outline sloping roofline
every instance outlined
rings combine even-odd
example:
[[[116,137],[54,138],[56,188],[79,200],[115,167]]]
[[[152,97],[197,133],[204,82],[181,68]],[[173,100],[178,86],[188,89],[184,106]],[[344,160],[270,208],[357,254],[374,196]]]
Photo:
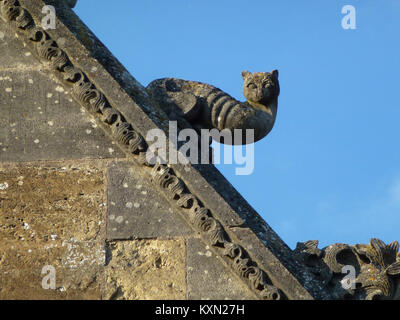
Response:
[[[133,162],[140,165],[144,171],[171,203],[180,208],[180,212],[194,232],[200,232],[202,238],[250,288],[261,299],[326,299],[328,295],[321,286],[295,257],[291,250],[213,165],[149,164],[144,157],[147,146],[144,137],[148,130],[157,128],[168,131],[168,119],[165,113],[151,105],[144,87],[129,73],[63,1],[51,0],[22,0],[16,1],[0,0],[3,18],[12,26],[31,51],[45,64],[50,65],[52,75],[57,77],[65,86],[69,87],[77,102],[94,115],[98,124],[110,138],[114,140]],[[57,29],[43,30],[38,22],[42,20],[42,8],[46,5],[54,5],[57,13]]]

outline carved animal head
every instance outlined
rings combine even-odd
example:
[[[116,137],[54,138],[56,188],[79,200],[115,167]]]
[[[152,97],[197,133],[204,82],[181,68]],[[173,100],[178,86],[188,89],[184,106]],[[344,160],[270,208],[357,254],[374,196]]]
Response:
[[[270,104],[273,100],[277,98],[280,92],[278,77],[278,70],[274,70],[271,72],[259,72],[251,73],[247,71],[242,71],[242,77],[244,81],[243,92],[245,97],[249,103],[266,105]]]

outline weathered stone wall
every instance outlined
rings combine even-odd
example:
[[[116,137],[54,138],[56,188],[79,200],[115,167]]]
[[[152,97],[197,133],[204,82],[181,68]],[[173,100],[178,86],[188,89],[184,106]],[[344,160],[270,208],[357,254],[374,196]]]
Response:
[[[167,128],[168,119],[163,112],[150,104],[144,89],[107,50],[62,1],[24,0],[0,1],[0,45],[2,52],[0,59],[0,159],[1,175],[0,206],[1,228],[4,232],[0,248],[0,298],[134,298],[139,299],[162,298],[269,299],[290,298],[311,299],[311,295],[290,272],[297,273],[296,262],[290,259],[288,248],[213,166],[171,165],[172,174],[183,186],[172,199],[153,172],[132,157],[110,126],[88,105],[83,88],[88,85],[107,100],[107,110],[118,112],[143,136],[150,129]],[[55,5],[57,14],[57,29],[45,31],[40,26],[44,4]],[[43,266],[53,266],[57,274],[56,290],[43,290],[41,281],[46,275],[41,273]],[[197,215],[207,210],[208,220],[218,229],[204,230],[188,219],[188,212],[193,210]],[[84,74],[81,88],[52,55],[56,53],[71,69]],[[177,203],[176,196],[191,197],[198,203],[188,210],[188,203]],[[223,247],[211,242],[209,237],[215,230],[224,242]],[[37,41],[38,31],[51,41]],[[297,275],[307,282],[301,270]]]
[[[125,156],[115,143],[106,136],[89,114],[74,101],[67,88],[53,78],[46,68],[36,60],[15,33],[4,24],[0,23],[0,157],[0,299],[180,299],[225,298],[242,299],[255,297],[236,275],[226,270],[225,266],[203,243],[180,217],[162,195],[155,190],[153,184]],[[44,289],[41,282],[48,272],[41,274],[44,266],[53,266],[56,272],[56,289]]]
[[[218,259],[195,235],[191,235],[187,227],[174,214],[173,209],[147,186],[145,179],[136,183],[124,161],[96,160],[78,160],[15,163],[3,162],[0,166],[0,289],[0,299],[179,299],[224,298],[241,299],[254,297],[235,275],[228,272]],[[42,274],[42,268],[49,265],[56,269],[56,290],[42,289],[42,280],[46,274]],[[115,168],[119,166],[119,173],[124,165],[128,169],[123,173],[128,177],[114,175]],[[123,227],[132,225],[131,229]]]
[[[282,240],[212,165],[150,164],[142,158],[148,145],[144,142],[148,129],[168,129],[168,118],[162,110],[151,104],[144,89],[82,23],[62,0],[0,0],[0,232],[0,299],[299,299],[355,298],[354,293],[337,291],[331,278],[338,280],[341,271],[335,254],[325,258],[326,249],[318,249],[316,240],[299,245],[295,251],[290,250]],[[368,290],[382,282],[383,291],[375,290],[371,296],[391,297],[399,297],[398,280],[400,261],[397,242],[386,245],[375,239],[370,246],[356,247],[372,254],[365,270],[372,266],[371,261],[379,261],[382,253],[391,257],[375,270],[378,277],[364,277]],[[54,5],[57,10],[57,29],[46,32],[38,25],[44,4]],[[44,288],[42,281],[49,278],[43,270],[55,271],[55,288]],[[390,296],[386,291],[386,281],[390,282]],[[344,248],[340,243],[332,248]]]

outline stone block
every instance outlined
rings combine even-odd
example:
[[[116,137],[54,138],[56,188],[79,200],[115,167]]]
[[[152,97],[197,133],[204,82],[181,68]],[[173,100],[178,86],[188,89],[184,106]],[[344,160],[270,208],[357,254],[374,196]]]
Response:
[[[28,164],[0,164],[0,299],[101,299],[103,294],[105,253],[104,245],[105,231],[105,206],[104,173],[100,165],[88,164],[32,163]],[[42,282],[47,273],[41,274],[44,266],[51,266],[55,272],[55,288],[42,288]]]
[[[8,300],[15,299],[19,300],[40,299],[101,299],[104,285],[104,244],[92,241],[59,241],[42,242],[8,241],[0,242],[0,300]],[[49,277],[54,275],[55,288],[51,287],[52,282]],[[49,267],[54,269],[50,271]]]
[[[184,240],[134,240],[132,241],[126,241],[110,242],[107,252],[106,281],[106,299],[131,300],[180,300],[186,298],[186,271],[185,256],[186,250]]]
[[[188,293],[188,299],[195,300],[221,300],[225,299],[234,300],[245,300],[256,299],[256,297],[240,279],[236,275],[229,271],[223,263],[222,259],[214,254],[209,247],[204,245],[200,239],[193,238],[187,240],[187,271]]]
[[[125,157],[124,153],[105,134],[98,126],[94,118],[74,101],[69,91],[47,76],[44,70],[28,70],[22,71],[0,71],[0,108],[1,112],[0,123],[0,162],[73,159]]]
[[[52,166],[48,164],[12,165],[0,166],[0,241],[16,240],[28,242],[63,240],[70,240],[71,238],[82,241],[104,239],[105,221],[105,206],[104,175],[102,169],[90,164],[68,164]]]
[[[108,201],[107,234],[107,239],[128,239],[132,238],[137,239],[161,237],[165,238],[186,235],[192,233],[191,229],[175,210],[153,184],[140,174],[138,169],[134,164],[126,162],[117,162],[111,164],[108,170]]]
[[[1,21],[0,24],[0,69],[7,69],[18,68],[22,70],[38,64],[37,60],[29,50],[17,36],[17,34],[9,27]]]

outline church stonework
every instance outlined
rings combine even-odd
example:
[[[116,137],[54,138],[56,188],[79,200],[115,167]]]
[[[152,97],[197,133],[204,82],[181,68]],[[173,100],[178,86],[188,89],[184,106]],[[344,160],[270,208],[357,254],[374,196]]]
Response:
[[[153,103],[144,87],[132,77],[71,10],[76,1],[36,0],[0,0],[0,240],[0,299],[348,299],[399,299],[400,258],[397,241],[387,245],[374,238],[369,245],[354,245],[337,244],[318,250],[316,241],[301,243],[292,251],[212,165],[150,163],[146,157],[146,131],[157,128],[167,131],[169,118],[162,106]],[[57,28],[44,30],[40,25],[44,5],[54,5],[57,13]],[[343,266],[354,266],[354,286],[343,288]]]

